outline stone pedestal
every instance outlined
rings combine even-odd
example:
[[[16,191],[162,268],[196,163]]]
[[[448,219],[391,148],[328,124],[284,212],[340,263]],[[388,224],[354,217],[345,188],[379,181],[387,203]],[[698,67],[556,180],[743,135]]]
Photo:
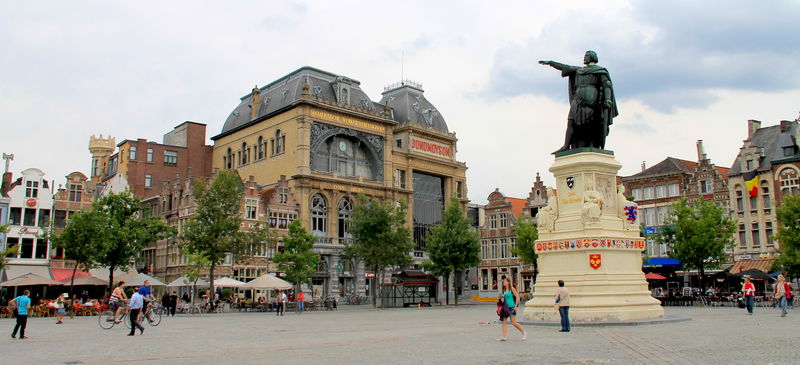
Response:
[[[563,280],[570,292],[570,319],[577,322],[611,322],[650,319],[663,317],[663,311],[658,300],[652,297],[642,270],[642,252],[645,246],[645,239],[639,236],[639,221],[635,214],[635,204],[625,199],[624,190],[616,185],[616,175],[621,166],[614,158],[611,151],[592,149],[569,151],[557,157],[550,171],[555,175],[557,192],[550,195],[548,205],[539,214],[539,237],[534,246],[537,253],[539,274],[535,285],[534,298],[526,303],[523,317],[529,321],[559,322],[559,313],[554,307],[554,297],[558,280]]]

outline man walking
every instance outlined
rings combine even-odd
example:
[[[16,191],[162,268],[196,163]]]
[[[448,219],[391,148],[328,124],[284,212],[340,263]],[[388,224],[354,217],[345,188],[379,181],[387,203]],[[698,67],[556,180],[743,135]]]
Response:
[[[298,313],[302,314],[304,307],[304,294],[301,289],[297,295],[296,299],[297,301],[297,303]]]
[[[17,297],[9,301],[9,305],[15,308],[17,313],[16,318],[16,324],[12,332],[11,337],[15,339],[18,329],[20,334],[20,339],[25,339],[29,338],[25,335],[26,324],[27,325],[28,310],[29,310],[31,301],[29,297],[31,291],[27,290],[24,290],[23,295]]]
[[[143,334],[144,327],[140,324],[139,320],[139,316],[141,312],[143,307],[144,301],[142,294],[135,288],[134,292],[130,299],[129,306],[130,312],[129,316],[131,325],[131,330],[128,336],[134,336],[137,327],[140,331],[140,335]]]
[[[755,290],[754,285],[748,277],[745,277],[744,284],[742,288],[742,292],[744,297],[747,309],[749,315],[753,315],[754,306],[754,302]]]
[[[171,295],[169,297],[169,314],[174,317],[175,316],[178,299],[177,292],[173,291]]]
[[[569,297],[570,297],[568,289],[566,288],[563,280],[559,280],[558,283],[559,288],[557,289],[555,297],[555,304],[556,308],[558,308],[561,320],[561,328],[560,332],[570,332],[569,311],[570,304],[569,303]]]

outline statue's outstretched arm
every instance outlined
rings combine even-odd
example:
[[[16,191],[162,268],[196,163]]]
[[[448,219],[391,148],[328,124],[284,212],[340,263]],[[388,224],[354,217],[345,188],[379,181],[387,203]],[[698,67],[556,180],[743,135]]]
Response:
[[[566,68],[571,67],[571,66],[557,62],[548,60],[547,61],[543,60],[539,60],[539,64],[551,66],[552,67],[559,70],[563,70]]]

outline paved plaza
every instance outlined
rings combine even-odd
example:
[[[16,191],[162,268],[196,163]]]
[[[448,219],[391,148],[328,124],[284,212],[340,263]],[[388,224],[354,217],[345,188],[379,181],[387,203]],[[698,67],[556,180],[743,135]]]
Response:
[[[0,326],[6,332],[0,340],[0,351],[6,363],[45,364],[256,364],[627,364],[787,364],[800,362],[800,310],[794,309],[787,318],[781,318],[775,308],[758,308],[753,316],[738,308],[698,308],[666,307],[666,315],[690,317],[690,321],[638,326],[574,327],[572,333],[559,333],[555,327],[527,325],[528,341],[520,341],[520,334],[509,329],[509,342],[498,342],[500,325],[479,323],[494,320],[494,304],[472,306],[376,310],[366,306],[352,307],[344,306],[337,312],[288,313],[283,317],[276,317],[274,313],[231,313],[165,318],[157,328],[147,326],[143,336],[128,337],[124,326],[102,331],[98,326],[96,317],[66,318],[64,325],[56,325],[53,318],[34,318],[29,320],[27,341],[11,339],[9,335],[14,323],[14,319],[1,319]]]

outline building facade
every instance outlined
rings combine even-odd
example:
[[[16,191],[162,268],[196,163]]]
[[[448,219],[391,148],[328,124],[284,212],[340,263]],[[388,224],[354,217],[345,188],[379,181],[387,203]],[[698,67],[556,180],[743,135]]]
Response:
[[[158,143],[144,139],[124,140],[116,145],[115,153],[114,137],[90,137],[89,149],[92,156],[92,180],[100,184],[100,194],[117,193],[126,190],[131,190],[134,196],[141,199],[151,198],[159,194],[163,185],[174,180],[176,176],[185,177],[189,176],[208,177],[211,172],[211,157],[212,147],[205,144],[206,132],[206,124],[188,121],[180,124],[163,136],[163,143]]]
[[[704,150],[702,139],[696,142],[698,162],[669,157],[650,168],[645,168],[639,173],[621,178],[625,191],[633,197],[638,206],[639,217],[644,226],[644,234],[648,239],[645,253],[651,257],[665,257],[668,253],[667,245],[659,244],[652,238],[648,237],[662,227],[671,213],[671,207],[674,202],[682,198],[687,198],[690,203],[702,199],[715,201],[727,211],[728,207],[728,193],[727,176],[729,172],[728,168],[715,166],[707,156]]]
[[[57,189],[54,196],[53,209],[52,228],[54,232],[58,232],[64,228],[72,215],[82,211],[88,211],[92,210],[92,204],[96,185],[85,174],[75,171],[66,176],[65,184]],[[53,248],[51,255],[50,266],[55,278],[59,280],[63,275],[59,275],[75,267],[75,261],[65,259],[63,249]]]
[[[456,160],[456,134],[450,132],[441,114],[425,97],[421,85],[405,81],[385,88],[380,101],[374,102],[361,90],[359,81],[310,67],[303,67],[265,86],[253,88],[228,117],[220,134],[214,136],[213,169],[235,170],[243,177],[251,177],[259,186],[274,187],[285,175],[286,191],[297,203],[297,218],[318,238],[313,249],[322,256],[313,282],[320,295],[367,294],[368,281],[373,275],[362,264],[343,259],[342,250],[350,238],[347,228],[356,194],[363,194],[370,198],[406,203],[408,209],[407,222],[414,232],[415,250],[411,253],[418,265],[424,258],[425,238],[428,228],[440,221],[446,200],[453,196],[466,205],[466,165]],[[290,211],[281,213],[276,206],[275,214],[296,214]]]
[[[3,248],[17,247],[17,254],[13,257],[8,258],[7,265],[2,276],[2,282],[28,273],[33,273],[47,278],[51,277],[49,268],[50,244],[42,235],[46,229],[50,227],[50,223],[54,200],[51,185],[44,177],[45,173],[37,168],[29,168],[22,171],[21,176],[10,184],[7,192],[8,200],[8,227]]]
[[[488,196],[488,203],[483,207],[485,218],[479,230],[481,249],[481,262],[478,267],[478,277],[480,296],[495,296],[503,276],[509,277],[519,283],[519,289],[523,292],[531,292],[536,276],[534,265],[523,265],[512,251],[516,244],[516,223],[521,215],[533,218],[533,225],[537,224],[535,219],[539,209],[547,205],[547,188],[543,183],[537,173],[535,182],[527,199],[508,197],[503,194],[497,189]]]
[[[796,194],[800,185],[798,174],[800,170],[800,152],[798,152],[797,138],[800,131],[798,127],[799,121],[782,121],[777,125],[761,128],[761,121],[749,120],[747,124],[748,130],[748,137],[743,143],[730,170],[729,187],[729,196],[731,217],[739,223],[734,253],[736,261],[773,259],[780,247],[779,243],[772,238],[777,232],[778,223],[775,208],[784,196]],[[744,271],[750,267],[741,267]]]

